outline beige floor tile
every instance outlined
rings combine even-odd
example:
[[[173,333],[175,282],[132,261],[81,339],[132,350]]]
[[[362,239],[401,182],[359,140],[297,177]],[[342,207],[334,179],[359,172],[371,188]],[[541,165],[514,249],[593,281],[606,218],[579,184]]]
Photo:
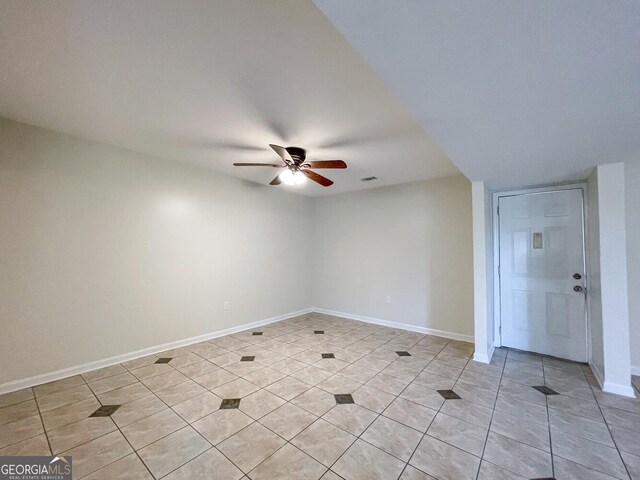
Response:
[[[336,405],[335,397],[330,393],[314,387],[291,400],[292,403],[318,416],[322,416],[328,411]]]
[[[413,466],[441,480],[468,480],[475,479],[480,461],[479,458],[427,435],[423,438],[411,459],[409,463]]]
[[[125,372],[103,378],[89,382],[89,386],[96,395],[103,393],[138,382],[137,378],[130,373],[125,371]]]
[[[205,437],[210,442],[214,445],[218,444],[229,437],[252,423],[253,419],[237,409],[223,409],[215,412],[193,423],[193,427]]]
[[[377,413],[382,413],[391,403],[395,398],[393,395],[383,392],[365,385],[364,385],[352,394],[355,403]]]
[[[243,398],[240,404],[239,409],[254,419],[258,419],[266,415],[285,403],[285,400],[264,389],[261,389]]]
[[[555,472],[555,479],[560,480],[613,480],[617,478],[611,476],[563,458],[554,455],[553,460]]]
[[[44,432],[42,422],[39,415],[34,415],[17,421],[3,425],[0,429],[0,448],[17,443],[35,436]]]
[[[156,391],[155,394],[165,403],[170,406],[176,405],[206,392],[208,391],[199,384],[191,380],[187,380],[176,385]]]
[[[183,402],[173,406],[173,410],[181,416],[185,420],[190,423],[194,422],[216,411],[220,406],[222,399],[210,392],[206,391],[206,392]]]
[[[0,408],[5,407],[26,401],[34,398],[34,394],[32,388],[27,388],[21,390],[1,395],[0,396]]]
[[[380,416],[373,422],[361,436],[362,439],[388,453],[406,462],[408,461],[422,437],[422,433],[386,417]]]
[[[422,432],[426,432],[437,412],[434,410],[424,406],[401,398],[397,398],[384,410],[383,415]]]
[[[339,459],[331,469],[346,480],[381,480],[394,479],[399,477],[404,467],[405,463],[375,447],[361,440],[357,440]]]
[[[492,464],[488,462],[483,460],[481,463],[479,472],[478,476],[478,480],[528,480],[523,477],[514,473]]]
[[[361,387],[361,383],[355,381],[342,376],[339,373],[330,377],[317,385],[317,387],[332,394],[351,394]]]
[[[287,440],[292,438],[317,419],[316,416],[290,403],[286,403],[260,419],[260,423]]]
[[[434,390],[441,390],[452,389],[456,382],[455,380],[445,377],[440,376],[429,372],[423,371],[413,380],[414,383]]]
[[[122,432],[133,447],[137,450],[158,440],[186,426],[186,422],[177,414],[171,410],[167,409],[132,423],[122,428]]]
[[[438,480],[433,477],[415,468],[410,465],[406,465],[405,469],[402,474],[399,480]]]
[[[481,457],[487,434],[487,429],[480,427],[442,413],[439,413],[435,418],[428,429],[427,434],[442,441],[474,455]]]
[[[72,404],[93,397],[94,394],[86,384],[82,384],[82,385],[47,395],[37,397],[38,406],[41,412],[44,412],[58,408],[62,406]]]
[[[169,371],[169,372],[143,379],[142,383],[153,392],[157,392],[182,383],[189,381],[188,377],[176,370]]]
[[[249,473],[252,480],[270,480],[274,479],[283,480],[297,480],[303,478],[306,480],[318,480],[325,472],[327,468],[303,452],[291,445],[287,444],[268,458]]]
[[[552,395],[547,398],[549,409],[556,409],[571,414],[583,417],[603,423],[604,420],[597,403],[580,400],[562,395]]]
[[[84,379],[79,375],[69,377],[33,387],[34,392],[36,397],[44,396],[66,391],[85,384]]]
[[[356,439],[357,437],[321,419],[319,419],[308,427],[291,440],[291,443],[328,467],[332,465]]]
[[[35,400],[27,400],[20,403],[14,404],[6,407],[0,408],[0,426],[8,423],[12,423],[26,418],[38,414],[38,408]]]
[[[287,376],[287,375],[279,371],[267,367],[255,372],[254,372],[244,376],[243,378],[253,384],[263,388]]]
[[[211,448],[165,477],[164,480],[179,480],[212,479],[237,480],[243,477],[244,474],[215,448]]]
[[[193,364],[186,366],[177,368],[177,370],[184,374],[190,378],[196,377],[212,372],[221,368],[212,363],[208,361],[203,359],[203,360]]]
[[[550,439],[548,426],[537,423],[524,420],[520,417],[514,416],[495,410],[491,425],[491,431],[520,442],[548,452],[550,451]]]
[[[119,374],[124,373],[129,371],[125,367],[120,364],[116,364],[110,366],[95,370],[83,373],[82,376],[87,383],[88,383]]]
[[[173,368],[177,369],[191,365],[199,362],[203,360],[203,358],[191,352],[185,350],[183,354],[178,356],[174,356],[170,362],[170,364]]]
[[[97,396],[101,403],[105,405],[120,405],[131,402],[148,395],[152,393],[146,386],[141,383],[137,383],[114,390],[108,392]]]
[[[554,455],[561,457],[610,475],[620,478],[626,478],[626,471],[619,454],[616,449],[582,438],[571,435],[565,434],[556,430],[551,430],[551,436]]]
[[[552,476],[551,458],[550,454],[546,452],[513,440],[490,431],[487,441],[483,458],[489,462],[511,471],[527,478],[539,478],[548,477]]]
[[[317,385],[331,376],[331,373],[314,366],[308,366],[290,375],[293,377],[310,385]]]
[[[145,380],[162,374],[169,373],[175,371],[173,367],[168,364],[154,364],[156,363],[144,366],[130,370],[131,373],[141,380]]]
[[[254,423],[240,431],[218,445],[218,449],[237,466],[246,473],[250,471],[281,447],[286,443],[283,439],[258,423]]]
[[[640,433],[640,415],[610,407],[603,406],[602,411],[606,420],[609,425],[620,427]]]
[[[51,453],[46,435],[45,434],[41,434],[23,441],[0,448],[0,455],[7,456],[21,456],[44,455],[51,455]]]
[[[83,480],[153,480],[153,478],[143,463],[136,454],[130,454],[111,464],[106,466],[83,478]]]
[[[209,390],[211,390],[234,380],[238,378],[237,376],[221,368],[219,369],[203,375],[199,376],[193,378],[193,380]]]
[[[265,387],[265,389],[286,400],[291,400],[309,389],[311,386],[303,382],[292,377],[286,377]]]
[[[631,453],[635,455],[640,455],[640,433],[611,425],[610,430],[613,437],[619,450]]]
[[[212,390],[217,396],[224,399],[237,398],[243,398],[260,389],[259,387],[241,378],[237,379],[232,381]]]
[[[367,382],[366,385],[381,391],[397,396],[411,383],[407,380],[380,373]]]
[[[622,452],[621,454],[624,462],[632,479],[635,480],[640,479],[640,456],[634,455],[630,453],[626,452]]]
[[[590,420],[586,418],[574,415],[558,410],[549,408],[549,419],[551,428],[562,432],[568,434],[581,437],[599,443],[612,447],[616,447],[615,446],[607,425],[601,422]]]
[[[81,478],[134,452],[128,443],[119,431],[115,431],[110,433],[68,451],[63,454],[73,456],[73,466],[74,478]]]
[[[153,364],[160,358],[155,355],[149,355],[142,357],[136,359],[125,362],[122,363],[122,367],[123,366],[130,371],[141,367]]]
[[[463,400],[447,400],[440,409],[441,412],[467,422],[484,428],[488,428],[491,421],[492,414],[492,410],[483,406]]]
[[[211,444],[190,426],[187,426],[149,445],[138,451],[139,456],[156,478],[164,476],[193,459],[202,453],[211,448]]]
[[[436,410],[442,406],[445,400],[437,391],[412,383],[400,394],[400,398],[408,400]]]
[[[363,433],[369,425],[375,420],[378,414],[354,404],[341,404],[328,411],[322,418],[340,428],[357,436]]]
[[[115,413],[111,415],[111,419],[121,428],[144,418],[168,409],[165,403],[163,402],[154,395],[149,395],[125,404],[120,407]]]
[[[86,418],[78,422],[66,425],[57,429],[52,430],[47,433],[53,454],[58,454],[88,442],[96,438],[100,437],[116,430],[117,428],[113,421],[107,417],[97,417],[93,418]]]
[[[517,397],[507,393],[500,391],[495,406],[495,410],[503,412],[507,414],[521,418],[526,421],[539,423],[543,425],[548,425],[548,418],[547,409],[545,405],[534,404],[528,401],[524,401]]]
[[[497,395],[497,391],[468,384],[462,381],[458,381],[453,389],[462,399],[470,402],[479,404],[489,408],[493,409]]]

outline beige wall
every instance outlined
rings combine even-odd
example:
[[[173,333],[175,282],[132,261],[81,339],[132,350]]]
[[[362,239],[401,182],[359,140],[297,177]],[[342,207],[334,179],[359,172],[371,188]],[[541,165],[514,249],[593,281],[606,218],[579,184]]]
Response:
[[[315,209],[314,292],[315,307],[465,335],[473,335],[473,288],[471,186],[466,178],[461,175],[434,180],[417,182],[327,197],[316,202]],[[391,304],[386,303],[386,296],[391,297]]]
[[[309,252],[303,247],[311,242],[310,198],[216,174],[207,169],[163,161],[111,147],[0,119],[0,328],[0,384],[247,323],[307,308],[313,303],[306,286],[310,284]],[[223,312],[223,301],[231,302],[231,309]]]

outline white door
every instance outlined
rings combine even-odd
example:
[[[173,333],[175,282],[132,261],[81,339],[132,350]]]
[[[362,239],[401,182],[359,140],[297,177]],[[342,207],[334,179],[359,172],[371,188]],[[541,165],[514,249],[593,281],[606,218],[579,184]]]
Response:
[[[540,353],[582,362],[587,362],[585,286],[583,227],[583,199],[581,189],[564,190],[499,197],[499,222],[501,337],[504,346]]]

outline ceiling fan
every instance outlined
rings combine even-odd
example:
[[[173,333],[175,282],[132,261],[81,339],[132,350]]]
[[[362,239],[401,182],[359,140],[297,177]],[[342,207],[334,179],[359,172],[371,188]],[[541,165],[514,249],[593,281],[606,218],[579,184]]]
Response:
[[[282,183],[289,185],[299,185],[305,182],[307,178],[325,187],[332,185],[333,181],[313,171],[313,169],[347,169],[347,164],[341,160],[306,161],[306,151],[298,147],[286,147],[270,144],[270,146],[281,158],[284,164],[242,163],[234,163],[233,166],[258,166],[280,168],[287,168],[271,181],[269,185],[278,185]]]

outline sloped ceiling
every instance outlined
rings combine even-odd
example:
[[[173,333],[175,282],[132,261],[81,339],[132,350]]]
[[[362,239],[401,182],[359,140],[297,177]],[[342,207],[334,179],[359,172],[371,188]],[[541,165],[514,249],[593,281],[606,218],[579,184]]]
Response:
[[[401,99],[432,138],[436,140],[462,172],[473,180],[484,180],[493,188],[511,187],[559,182],[582,177],[595,164],[640,159],[640,1],[569,0],[315,0],[316,4],[350,43]]]
[[[174,160],[198,164],[251,181],[268,184],[278,171],[266,168],[235,168],[233,162],[274,162],[277,158],[268,143],[306,147],[310,159],[344,158],[350,167],[344,171],[325,171],[336,184],[328,189],[310,182],[294,191],[309,195],[322,195],[460,173],[381,79],[351,47],[310,0],[120,0],[98,1],[74,0],[41,1],[3,0],[0,4],[0,116]],[[373,175],[380,180],[364,184],[360,178]]]

